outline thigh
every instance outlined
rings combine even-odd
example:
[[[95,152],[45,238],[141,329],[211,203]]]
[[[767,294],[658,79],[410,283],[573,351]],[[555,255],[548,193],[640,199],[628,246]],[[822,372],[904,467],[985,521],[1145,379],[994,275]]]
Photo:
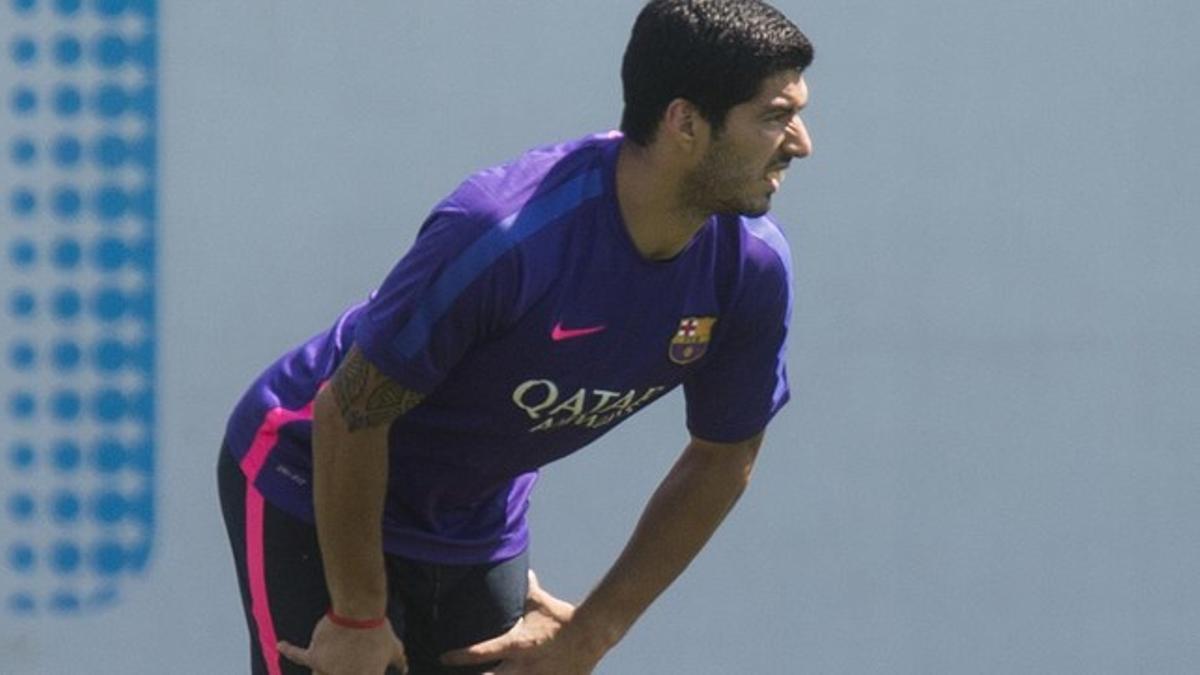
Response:
[[[468,566],[427,564],[389,557],[389,586],[400,596],[397,600],[406,607],[404,641],[410,657],[411,675],[439,675],[483,673],[492,667],[449,668],[438,665],[438,657],[443,653],[501,635],[510,629],[523,614],[528,585],[528,553],[523,553],[513,559],[489,564]]]
[[[282,639],[297,645],[307,645],[313,628],[329,605],[315,528],[275,508],[247,481],[241,469],[228,451],[223,449],[218,466],[218,480],[223,513],[236,567],[242,602],[249,631],[251,670],[253,674],[309,673],[279,655],[275,642]]]

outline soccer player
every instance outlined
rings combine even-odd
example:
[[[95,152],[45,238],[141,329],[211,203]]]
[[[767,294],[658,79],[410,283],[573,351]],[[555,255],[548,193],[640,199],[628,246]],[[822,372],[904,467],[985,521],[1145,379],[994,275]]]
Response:
[[[783,14],[759,0],[651,0],[637,17],[622,66],[625,106],[620,130],[529,151],[510,163],[473,174],[431,211],[411,248],[367,300],[348,309],[325,331],[281,357],[256,380],[232,413],[218,467],[222,503],[250,631],[253,672],[384,673],[501,673],[561,675],[588,674],[697,554],[745,489],[767,423],[788,398],[784,353],[791,301],[789,251],[777,226],[765,214],[791,160],[809,155],[812,145],[799,113],[809,98],[803,73],[812,60],[812,46]],[[544,592],[528,569],[526,512],[539,467],[578,450],[680,384],[684,387],[690,442],[652,497],[622,554],[590,594],[576,607]]]

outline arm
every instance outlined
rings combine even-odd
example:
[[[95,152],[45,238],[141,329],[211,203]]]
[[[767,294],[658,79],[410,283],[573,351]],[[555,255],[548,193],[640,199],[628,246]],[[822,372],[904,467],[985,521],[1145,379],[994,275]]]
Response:
[[[401,387],[377,371],[354,346],[334,374],[329,386],[320,390],[314,404],[313,437],[314,502],[318,537],[333,612],[342,617],[364,621],[385,616],[387,603],[382,541],[382,517],[387,486],[388,452],[388,430],[392,421],[420,403],[422,396]],[[314,630],[308,649],[301,649],[284,643],[279,646],[287,658],[322,672],[358,672],[359,663],[375,672],[382,671],[389,661],[395,662],[402,651],[388,623],[373,630],[343,628],[323,618]]]
[[[761,433],[743,442],[728,444],[693,439],[653,495],[624,551],[600,583],[577,609],[572,621],[564,630],[564,637],[572,638],[585,652],[596,655],[596,660],[620,640],[636,620],[690,563],[707,542],[748,485],[762,437]]]
[[[400,387],[376,370],[354,346],[335,373],[331,383],[318,394],[314,407],[313,445],[314,501],[319,542],[333,611],[341,616],[364,619],[382,616],[386,608],[386,588],[382,543],[382,516],[387,486],[388,452],[388,432],[391,422],[420,402],[422,396]]]
[[[694,438],[652,496],[622,554],[595,589],[577,609],[552,612],[540,605],[530,606],[525,618],[528,626],[520,624],[505,636],[445,655],[442,661],[452,664],[482,663],[495,659],[505,659],[500,673],[571,675],[589,673],[608,650],[618,642],[652,602],[679,576],[710,538],[749,483],[751,471],[762,440],[762,433],[739,443],[716,443]],[[558,625],[546,630],[547,623]]]

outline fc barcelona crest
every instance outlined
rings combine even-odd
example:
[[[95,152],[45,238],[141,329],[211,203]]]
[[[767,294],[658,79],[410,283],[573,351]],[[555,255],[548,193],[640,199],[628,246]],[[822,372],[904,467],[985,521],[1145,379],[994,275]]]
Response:
[[[669,349],[669,357],[674,363],[685,365],[697,360],[705,354],[709,344],[713,327],[717,321],[717,317],[689,317],[681,320],[676,333],[672,338]]]

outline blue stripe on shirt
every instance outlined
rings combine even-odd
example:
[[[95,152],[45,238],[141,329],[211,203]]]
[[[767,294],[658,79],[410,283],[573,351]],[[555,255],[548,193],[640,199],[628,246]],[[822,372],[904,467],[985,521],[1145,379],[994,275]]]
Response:
[[[466,288],[503,255],[524,240],[560,218],[587,200],[600,195],[604,190],[603,172],[599,168],[577,176],[548,192],[537,196],[517,212],[504,219],[468,247],[450,263],[431,288],[410,319],[393,340],[393,347],[401,357],[409,358],[424,349],[432,333],[434,325],[453,305]]]

